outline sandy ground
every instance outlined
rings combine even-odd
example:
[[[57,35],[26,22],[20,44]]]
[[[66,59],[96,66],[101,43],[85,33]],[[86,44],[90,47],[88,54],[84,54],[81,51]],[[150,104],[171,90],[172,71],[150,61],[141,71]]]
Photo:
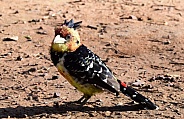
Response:
[[[32,0],[0,0],[0,118],[63,118],[67,119],[86,118],[96,118],[100,119],[107,118],[118,118],[161,119],[165,118],[174,119],[179,119],[184,118],[184,38],[184,1],[180,0],[100,0]],[[80,98],[82,94],[73,88],[57,71],[50,59],[49,50],[50,44],[54,36],[54,27],[62,23],[66,20],[74,19],[76,21],[83,21],[82,26],[79,31],[83,43],[102,58],[120,80],[124,81],[149,98],[159,106],[159,110],[144,110],[139,108],[139,105],[135,104],[127,97],[123,95],[117,97],[107,92],[97,95],[92,97],[87,104],[82,107],[68,103]],[[137,79],[141,85],[133,85]],[[88,25],[94,27],[89,29]]]

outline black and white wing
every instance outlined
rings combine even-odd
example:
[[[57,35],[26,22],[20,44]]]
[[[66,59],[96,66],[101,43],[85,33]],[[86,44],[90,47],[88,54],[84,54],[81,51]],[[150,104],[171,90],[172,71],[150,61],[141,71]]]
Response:
[[[119,90],[120,90],[120,86],[118,82],[110,70],[106,65],[106,64],[102,62],[100,58],[86,47],[87,46],[82,45],[74,52],[67,53],[67,54],[64,58],[64,65],[66,69],[67,69],[71,76],[73,76],[78,79],[78,81],[82,82],[83,83],[87,83],[92,84],[103,89],[105,89],[117,94],[118,94]]]

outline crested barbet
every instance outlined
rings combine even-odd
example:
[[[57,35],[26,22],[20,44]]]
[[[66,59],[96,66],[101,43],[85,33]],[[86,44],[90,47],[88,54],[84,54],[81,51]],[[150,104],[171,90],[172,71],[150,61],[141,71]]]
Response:
[[[77,28],[80,27],[80,23],[82,23],[82,21],[74,23],[75,22],[71,19],[68,23],[65,19],[65,22],[60,26],[55,28],[55,35],[53,41],[52,40],[50,51],[51,59],[54,64],[57,68],[60,73],[64,78],[68,80],[68,82],[78,90],[84,94],[78,101],[82,105],[86,103],[90,97],[98,93],[102,92],[106,90],[118,95],[120,92],[128,96],[133,100],[137,102],[147,109],[155,109],[158,107],[154,104],[150,100],[139,93],[132,88],[128,86],[123,82],[119,80],[114,76],[112,72],[107,66],[100,58],[100,57],[95,54],[84,45],[81,43],[79,34],[78,33]]]

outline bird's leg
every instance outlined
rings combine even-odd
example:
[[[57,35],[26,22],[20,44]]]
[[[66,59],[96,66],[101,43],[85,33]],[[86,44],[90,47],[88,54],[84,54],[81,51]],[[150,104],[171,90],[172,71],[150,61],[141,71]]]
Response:
[[[84,105],[91,97],[92,96],[84,95],[77,101],[74,102],[79,103],[82,105]]]
[[[75,102],[80,103],[81,103],[84,98],[85,100],[85,96],[83,96],[78,100]]]
[[[83,105],[92,97],[87,95],[86,97],[84,94],[84,98],[85,98],[82,102],[81,100],[81,105]]]

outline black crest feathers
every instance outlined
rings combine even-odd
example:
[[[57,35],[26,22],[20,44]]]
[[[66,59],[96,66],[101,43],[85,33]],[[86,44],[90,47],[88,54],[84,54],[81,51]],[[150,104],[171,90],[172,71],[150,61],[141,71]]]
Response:
[[[63,25],[65,25],[69,27],[70,28],[74,28],[75,29],[79,28],[81,23],[83,22],[81,21],[74,23],[73,19],[71,19],[71,20],[67,22],[67,20],[65,20]]]

